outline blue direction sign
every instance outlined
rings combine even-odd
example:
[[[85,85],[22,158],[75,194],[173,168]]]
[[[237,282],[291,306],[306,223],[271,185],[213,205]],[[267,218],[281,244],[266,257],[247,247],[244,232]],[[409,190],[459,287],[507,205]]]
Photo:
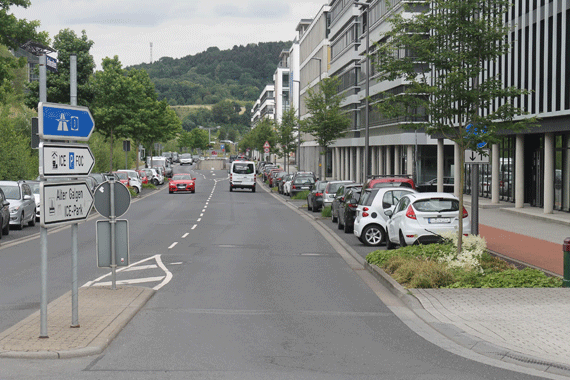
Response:
[[[94,120],[88,108],[86,107],[66,105],[67,104],[45,103],[40,102],[38,106],[38,115],[39,123],[38,134],[41,139],[54,140],[69,140],[88,141],[94,129],[95,125]]]

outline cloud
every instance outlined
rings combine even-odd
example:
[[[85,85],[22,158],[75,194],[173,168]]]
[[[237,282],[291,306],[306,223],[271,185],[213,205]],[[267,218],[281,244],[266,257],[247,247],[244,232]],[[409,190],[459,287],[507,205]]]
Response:
[[[257,0],[248,3],[245,7],[241,8],[231,4],[219,4],[214,7],[214,14],[219,17],[253,18],[258,19],[275,19],[286,18],[291,12],[290,6],[286,3],[266,0]]]

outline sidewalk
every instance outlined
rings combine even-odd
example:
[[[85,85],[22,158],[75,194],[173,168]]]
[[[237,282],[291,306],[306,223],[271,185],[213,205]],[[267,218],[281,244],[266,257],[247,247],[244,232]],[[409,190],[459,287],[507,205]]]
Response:
[[[49,303],[48,308],[47,334],[48,338],[40,339],[40,310],[10,328],[0,333],[0,358],[59,359],[93,355],[101,353],[120,331],[136,314],[152,296],[156,292],[150,288],[127,286],[118,286],[116,290],[106,287],[79,288],[79,319],[80,328],[70,328],[71,322],[71,291]]]

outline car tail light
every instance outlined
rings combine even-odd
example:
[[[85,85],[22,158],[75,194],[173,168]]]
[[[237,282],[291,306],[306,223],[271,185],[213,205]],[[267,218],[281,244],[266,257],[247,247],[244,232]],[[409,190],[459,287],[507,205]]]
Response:
[[[296,186],[294,185],[292,185],[292,189],[296,189]]]
[[[317,196],[321,196],[324,194],[322,193],[315,193],[315,196],[319,197]]]
[[[363,217],[367,217],[370,215],[368,213],[363,211],[362,215]]]
[[[348,206],[350,210],[355,210],[357,209],[357,205],[349,204]]]
[[[406,213],[405,216],[411,219],[417,220],[416,214],[415,213],[411,205],[408,208]]]
[[[370,209],[368,207],[364,207],[363,210],[363,211],[367,211]]]
[[[463,208],[463,218],[467,218],[468,217],[468,213],[466,209],[465,208],[464,206]]]

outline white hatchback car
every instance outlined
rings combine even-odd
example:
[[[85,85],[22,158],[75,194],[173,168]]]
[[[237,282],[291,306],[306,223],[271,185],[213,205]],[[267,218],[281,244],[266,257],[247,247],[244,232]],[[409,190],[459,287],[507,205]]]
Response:
[[[387,187],[385,188],[377,188],[367,189],[362,192],[359,203],[356,210],[353,233],[364,244],[370,246],[377,246],[386,241],[386,226],[390,217],[384,213],[389,210],[393,211],[395,206],[402,197],[407,194],[416,193],[416,191],[410,188],[398,187]]]
[[[393,212],[387,212],[390,218],[387,224],[387,249],[391,249],[396,245],[404,246],[415,244],[426,244],[440,242],[442,232],[457,231],[459,226],[459,199],[454,195],[447,193],[434,192],[432,193],[418,193],[405,195],[400,199]],[[471,233],[470,219],[464,206],[461,214],[464,235]]]
[[[135,191],[138,195],[142,190],[142,182],[140,177],[138,173],[134,170],[117,170],[117,172],[122,172],[127,173],[127,174],[129,178],[129,184]]]

